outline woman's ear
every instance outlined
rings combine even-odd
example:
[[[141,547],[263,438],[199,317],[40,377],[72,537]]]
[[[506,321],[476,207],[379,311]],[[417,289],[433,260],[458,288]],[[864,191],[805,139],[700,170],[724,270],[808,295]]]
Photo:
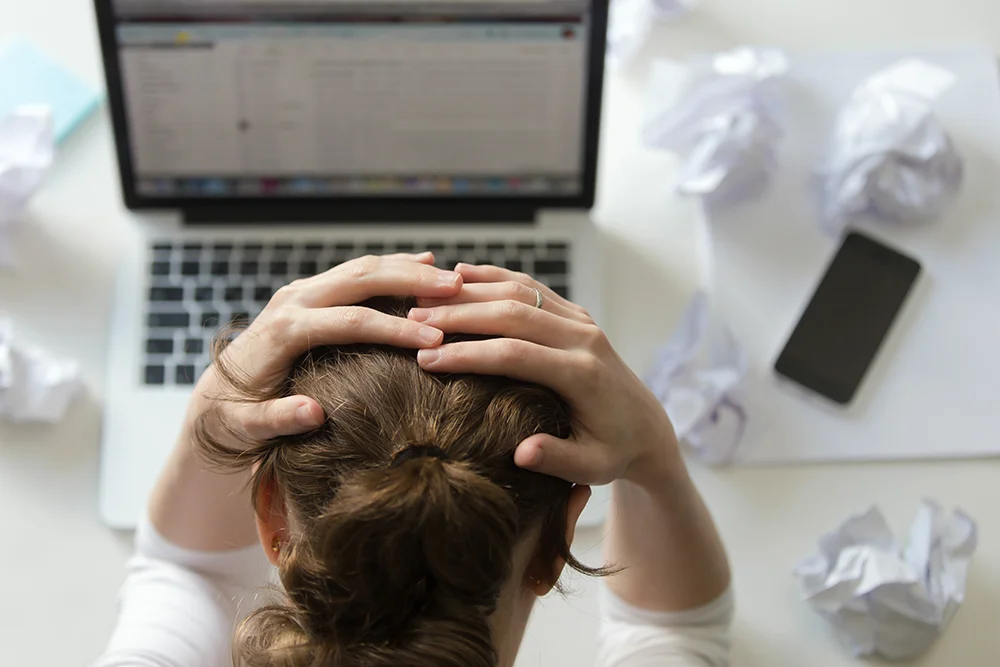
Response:
[[[578,485],[571,490],[567,506],[566,527],[566,544],[571,546],[575,538],[576,526],[591,497],[592,493],[590,486]],[[551,574],[545,577],[535,576],[529,576],[529,585],[534,593],[539,597],[543,597],[552,591],[561,576],[566,564],[564,558],[558,558],[556,562],[552,565]]]
[[[289,532],[286,508],[283,497],[273,477],[265,476],[260,483],[257,494],[256,519],[259,538],[268,560],[274,565],[278,566],[281,553],[288,545]]]

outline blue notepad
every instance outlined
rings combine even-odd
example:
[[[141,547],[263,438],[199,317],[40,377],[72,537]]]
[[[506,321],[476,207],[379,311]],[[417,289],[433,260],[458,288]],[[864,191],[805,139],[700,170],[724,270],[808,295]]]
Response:
[[[53,112],[54,133],[57,143],[62,142],[85,119],[96,109],[102,99],[100,93],[82,81],[75,75],[30,44],[22,41],[0,44],[0,119],[25,104],[42,104],[48,106]]]

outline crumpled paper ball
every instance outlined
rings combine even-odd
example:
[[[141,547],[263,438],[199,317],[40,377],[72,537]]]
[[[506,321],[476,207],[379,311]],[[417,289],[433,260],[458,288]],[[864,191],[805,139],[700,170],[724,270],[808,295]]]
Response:
[[[58,358],[35,346],[25,345],[15,341],[12,322],[0,317],[0,418],[15,422],[33,422],[56,423],[62,420],[74,400],[81,392],[82,382],[79,364],[75,360]]]
[[[677,64],[668,61],[655,64],[649,98],[653,100],[643,132],[643,141],[648,146],[676,153],[681,161],[674,187],[677,194],[700,197],[709,204],[733,203],[757,196],[764,190],[778,166],[778,149],[784,134],[783,80],[790,67],[789,58],[778,49],[741,48],[685,63],[681,90],[675,94],[668,93],[677,87]]]
[[[819,553],[801,562],[795,569],[808,605],[831,624],[839,638],[855,657],[879,656],[891,660],[911,659],[926,651],[947,628],[964,599],[969,564],[978,544],[977,524],[958,509],[948,516],[934,501],[924,500],[911,527],[907,545],[901,549],[878,508],[872,508],[862,515],[852,517],[820,540]]]
[[[23,106],[0,120],[0,265],[9,261],[9,254],[7,234],[10,227],[16,222],[31,196],[35,192],[53,161],[55,148],[51,112],[46,106]]]
[[[645,382],[670,416],[677,436],[688,452],[710,465],[724,465],[731,461],[743,436],[747,420],[738,391],[747,371],[747,360],[744,352],[732,333],[711,309],[708,294],[699,291],[689,303],[671,340],[657,351],[655,362],[645,377]]]
[[[655,23],[675,20],[689,13],[697,4],[699,0],[612,0],[609,9],[609,20],[606,53],[610,64],[619,66],[629,62],[642,47]]]
[[[819,167],[821,182],[821,213],[824,227],[837,234],[858,217],[868,216],[894,223],[918,223],[937,219],[960,190],[963,177],[963,160],[947,130],[933,112],[933,103],[953,85],[955,76],[944,68],[910,58],[877,73],[862,82],[838,115],[825,159]]]

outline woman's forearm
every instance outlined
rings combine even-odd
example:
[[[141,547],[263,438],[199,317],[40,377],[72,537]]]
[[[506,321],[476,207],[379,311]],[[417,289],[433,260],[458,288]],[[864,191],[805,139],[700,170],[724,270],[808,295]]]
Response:
[[[658,611],[680,611],[696,608],[714,600],[728,588],[731,576],[726,553],[711,516],[693,483],[679,454],[672,453],[640,483],[621,480],[614,483],[609,539],[605,550],[609,562],[625,567],[624,571],[608,580],[612,591],[626,602],[641,608]]]

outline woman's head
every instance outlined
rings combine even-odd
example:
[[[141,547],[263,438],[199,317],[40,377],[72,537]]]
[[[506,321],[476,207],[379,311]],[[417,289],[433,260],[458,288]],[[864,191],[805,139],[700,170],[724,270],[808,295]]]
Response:
[[[217,444],[210,433],[202,431],[202,450],[210,462],[227,470],[253,469],[252,487],[262,539],[268,550],[276,537],[277,561],[289,603],[258,611],[240,631],[235,651],[244,664],[255,666],[390,667],[417,665],[452,667],[494,667],[500,654],[516,650],[534,596],[554,586],[564,563],[591,574],[569,554],[568,539],[587,496],[565,482],[516,468],[512,456],[518,443],[537,432],[569,437],[572,423],[566,404],[550,390],[502,378],[475,376],[435,377],[419,369],[414,352],[373,346],[316,348],[299,361],[284,387],[264,391],[268,396],[305,395],[317,399],[328,417],[324,426],[313,433],[252,445],[236,453]],[[247,398],[262,399],[261,388],[247,387],[223,367],[219,371]],[[403,316],[411,304],[397,299],[367,304]]]

